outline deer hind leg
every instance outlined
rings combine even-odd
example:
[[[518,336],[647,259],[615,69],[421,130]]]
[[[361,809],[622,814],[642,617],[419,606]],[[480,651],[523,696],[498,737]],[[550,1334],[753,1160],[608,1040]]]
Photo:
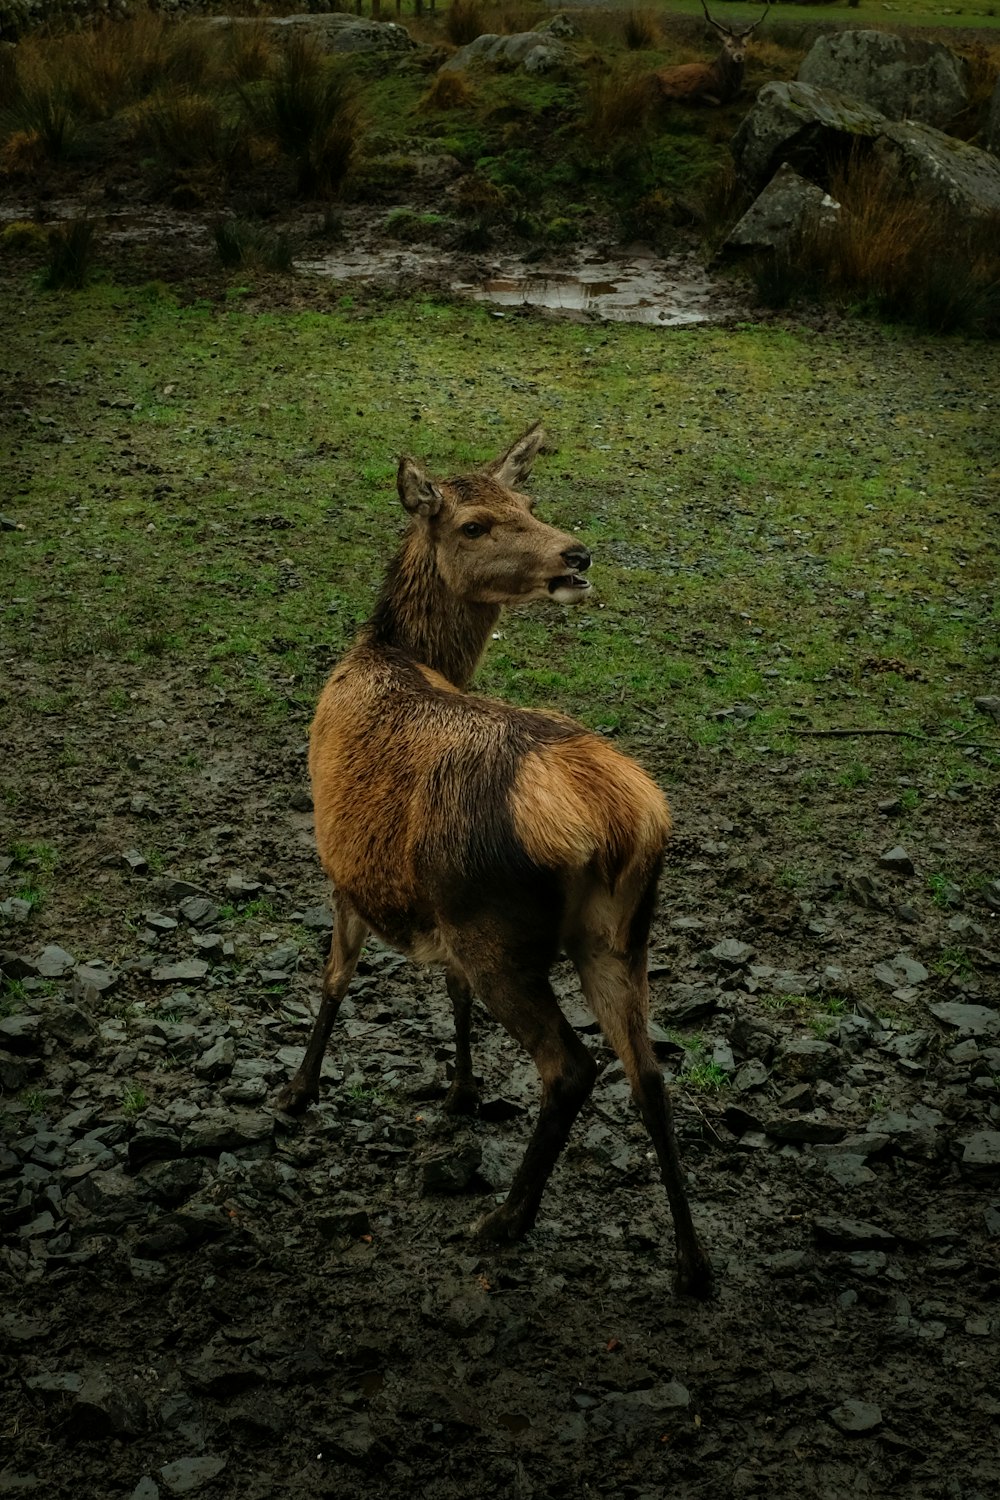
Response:
[[[456,970],[449,968],[446,973],[446,986],[454,1013],[456,1050],[453,1081],[443,1102],[445,1112],[456,1115],[476,1114],[479,1102],[479,1089],[474,1078],[471,1051],[471,1019],[473,1000],[472,991],[465,977]]]
[[[300,1113],[319,1098],[319,1080],[327,1043],[342,1001],[351,981],[368,929],[367,924],[341,899],[335,902],[333,932],[328,956],[323,975],[321,1004],[303,1060],[294,1077],[277,1096],[276,1108],[290,1114]]]
[[[694,1228],[674,1131],[670,1097],[652,1047],[647,1028],[649,1007],[645,941],[626,956],[606,950],[573,954],[584,993],[605,1035],[624,1065],[634,1097],[653,1144],[674,1221],[677,1249],[677,1291],[704,1299],[713,1295],[712,1267]]]
[[[592,1089],[597,1071],[594,1059],[563,1016],[545,973],[481,974],[471,975],[476,993],[492,1016],[529,1052],[539,1073],[542,1087],[541,1110],[525,1153],[504,1203],[480,1220],[474,1227],[474,1234],[483,1244],[502,1245],[522,1238],[534,1224],[544,1189],[579,1111]]]

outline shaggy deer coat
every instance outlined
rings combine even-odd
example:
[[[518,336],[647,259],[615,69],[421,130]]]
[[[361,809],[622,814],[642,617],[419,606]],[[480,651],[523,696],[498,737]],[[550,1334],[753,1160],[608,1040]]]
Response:
[[[316,1098],[327,1039],[368,930],[419,962],[443,964],[456,1022],[456,1073],[444,1107],[472,1113],[478,1102],[469,1046],[472,995],[532,1054],[543,1084],[540,1116],[506,1201],[476,1226],[481,1241],[500,1244],[520,1237],[533,1225],[546,1181],[597,1073],[593,1058],[560,1012],[548,976],[562,948],[576,965],[586,999],[623,1062],[655,1148],[674,1215],[680,1287],[707,1296],[712,1276],[691,1221],[664,1083],[648,1038],[647,938],[670,817],[664,796],[640,767],[598,736],[559,714],[526,710],[471,694],[467,685],[504,604],[536,597],[570,602],[585,595],[590,555],[578,541],[535,518],[532,501],[514,487],[525,480],[545,435],[535,426],[484,472],[436,484],[410,459],[400,461],[397,489],[412,522],[388,572],[373,616],[325,685],[311,730],[310,759],[318,850],[334,888],[335,926],[323,983],[323,1002],[302,1066],[278,1100],[291,1113]]]

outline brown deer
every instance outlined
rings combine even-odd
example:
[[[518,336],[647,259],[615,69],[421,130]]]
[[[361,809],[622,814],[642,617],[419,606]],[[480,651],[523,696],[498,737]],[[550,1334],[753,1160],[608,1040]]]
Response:
[[[658,69],[653,76],[660,97],[689,104],[723,105],[734,99],[742,89],[745,71],[747,44],[750,36],[765,18],[770,6],[769,0],[761,17],[750,26],[738,31],[713,20],[703,0],[702,5],[707,20],[723,37],[722,49],[712,63],[691,63]]]
[[[675,1223],[679,1290],[698,1296],[711,1294],[712,1270],[692,1225],[667,1092],[648,1037],[647,939],[670,820],[666,799],[642,770],[603,739],[559,714],[521,709],[469,693],[468,685],[503,605],[537,599],[573,603],[587,594],[590,553],[578,540],[540,521],[522,485],[545,438],[537,424],[482,472],[435,483],[412,458],[400,459],[396,486],[411,523],[387,574],[373,614],[323,690],[312,727],[309,759],[319,854],[333,885],[335,922],[317,1019],[300,1069],[278,1097],[278,1107],[294,1114],[316,1099],[326,1044],[368,931],[421,963],[443,964],[456,1025],[456,1069],[444,1106],[451,1113],[473,1113],[479,1104],[469,1044],[473,995],[532,1056],[542,1081],[541,1112],[505,1202],[474,1226],[480,1242],[497,1246],[522,1237],[535,1223],[544,1187],[599,1071],[590,1053],[564,1018],[548,979],[561,948],[573,960],[590,1008],[622,1061],[655,1150]]]

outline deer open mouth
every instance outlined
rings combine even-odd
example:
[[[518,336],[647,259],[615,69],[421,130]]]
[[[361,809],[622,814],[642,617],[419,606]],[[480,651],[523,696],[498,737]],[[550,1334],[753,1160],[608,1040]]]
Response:
[[[576,602],[588,592],[592,586],[587,579],[577,572],[571,572],[552,578],[548,584],[548,590],[552,598],[557,602],[563,603]]]
[[[548,588],[550,595],[565,591],[570,592],[576,591],[585,592],[591,588],[591,582],[578,573],[574,572],[556,576],[549,581]]]

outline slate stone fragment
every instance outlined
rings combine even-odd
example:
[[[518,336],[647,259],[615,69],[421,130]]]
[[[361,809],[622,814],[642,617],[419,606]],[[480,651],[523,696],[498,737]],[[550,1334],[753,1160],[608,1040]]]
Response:
[[[880,857],[878,862],[881,867],[902,875],[914,875],[914,866],[912,860],[906,850],[901,846],[897,845],[884,852]]]
[[[877,1405],[859,1400],[851,1399],[832,1409],[830,1413],[830,1419],[842,1432],[850,1434],[861,1434],[873,1430],[882,1424],[882,1413]]]
[[[223,1471],[227,1462],[227,1456],[206,1454],[201,1456],[185,1457],[163,1465],[159,1471],[161,1479],[169,1492],[174,1495],[182,1495],[192,1493],[201,1488]]]
[[[475,1143],[448,1147],[427,1158],[422,1164],[421,1171],[422,1190],[425,1194],[438,1193],[461,1193],[467,1189],[480,1165],[482,1156],[480,1147]]]
[[[945,1025],[952,1026],[967,1035],[1000,1035],[1000,1010],[995,1010],[984,1006],[959,1002],[944,1002],[929,1006],[930,1012]]]
[[[1000,1130],[983,1130],[963,1139],[962,1166],[974,1169],[1000,1169]]]
[[[202,959],[188,959],[156,967],[151,971],[150,978],[156,983],[194,983],[203,979],[209,970],[209,963]]]
[[[236,1059],[236,1042],[230,1037],[220,1037],[193,1065],[193,1070],[197,1076],[210,1081],[216,1081],[229,1076]]]
[[[783,1048],[773,1064],[775,1073],[786,1079],[805,1082],[828,1077],[836,1070],[839,1056],[838,1051],[831,1043],[815,1038],[800,1038],[789,1043]]]
[[[753,946],[736,939],[729,938],[721,941],[709,950],[709,956],[719,965],[731,968],[738,968],[748,964],[755,951]]]
[[[360,1202],[344,1201],[336,1202],[328,1209],[316,1215],[315,1221],[318,1232],[324,1240],[329,1241],[344,1238],[358,1238],[371,1232],[369,1212]]]
[[[897,1236],[877,1225],[864,1221],[827,1216],[814,1220],[814,1230],[818,1240],[835,1248],[846,1249],[883,1248],[896,1243]]]
[[[51,978],[61,978],[75,966],[76,960],[74,956],[58,945],[47,945],[40,953],[34,964],[35,971],[40,977]]]
[[[145,1402],[124,1383],[114,1382],[101,1374],[95,1373],[85,1378],[70,1414],[70,1426],[78,1434],[88,1439],[112,1436],[134,1438],[149,1429],[149,1415]]]
[[[200,896],[189,896],[180,902],[179,909],[180,913],[189,924],[197,928],[203,928],[209,926],[216,921],[219,915],[219,908],[207,898]]]
[[[772,1120],[764,1125],[765,1132],[773,1139],[784,1142],[827,1144],[840,1142],[846,1135],[847,1130],[845,1126],[826,1121],[811,1120],[801,1117]]]

